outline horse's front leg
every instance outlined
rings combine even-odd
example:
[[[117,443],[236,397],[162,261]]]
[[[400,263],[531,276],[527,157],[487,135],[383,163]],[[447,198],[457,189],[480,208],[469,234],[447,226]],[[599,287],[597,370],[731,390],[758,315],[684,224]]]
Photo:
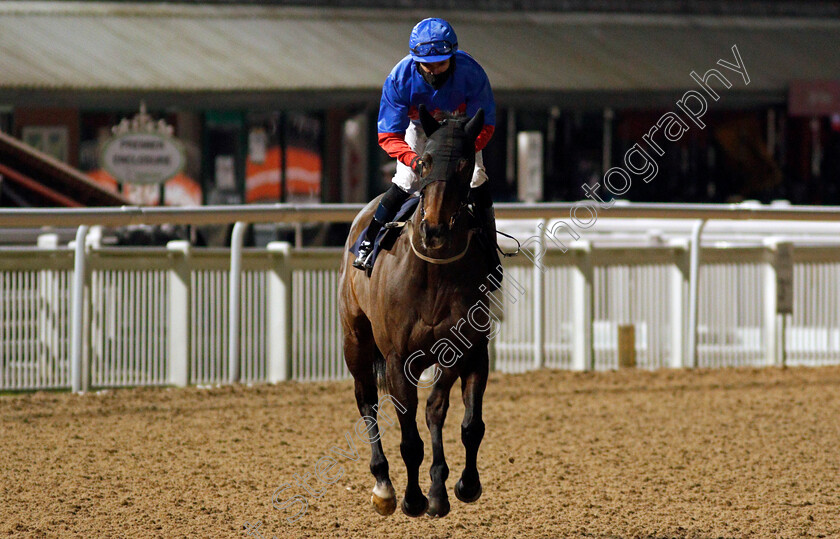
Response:
[[[449,474],[449,469],[445,460],[442,431],[449,405],[450,390],[458,375],[454,368],[445,368],[435,367],[441,371],[440,377],[435,383],[427,400],[426,413],[426,420],[431,436],[433,448],[433,461],[430,469],[431,485],[428,492],[429,504],[427,515],[434,517],[444,517],[450,512],[450,506],[445,483]]]
[[[376,480],[371,499],[372,504],[377,513],[386,516],[393,514],[396,508],[396,494],[389,476],[389,466],[381,444],[378,416],[378,396],[374,364],[376,351],[370,331],[370,326],[366,319],[358,318],[345,322],[344,353],[347,366],[354,378],[357,407],[366,427],[363,431],[369,438],[371,451],[370,470]],[[387,415],[382,411],[382,418],[387,420]]]
[[[465,467],[461,477],[455,486],[456,497],[463,502],[468,503],[476,501],[481,495],[482,489],[477,468],[477,453],[485,431],[485,425],[482,419],[482,413],[483,395],[486,387],[489,365],[486,346],[481,350],[477,351],[478,356],[468,365],[462,373],[462,395],[465,408],[465,414],[461,427],[462,439],[465,449]]]
[[[365,434],[369,437],[371,452],[370,470],[376,481],[371,498],[371,503],[378,514],[385,516],[393,514],[396,508],[396,494],[389,476],[389,466],[383,450],[380,438],[379,422],[377,418],[378,413],[377,392],[376,381],[355,379],[355,391],[358,407],[366,427]],[[380,415],[388,417],[383,411]]]
[[[400,451],[406,467],[407,481],[404,498],[401,505],[402,510],[407,516],[416,517],[422,515],[428,507],[428,501],[421,491],[419,484],[419,468],[424,456],[424,446],[416,425],[417,395],[417,387],[408,380],[403,371],[403,362],[398,358],[389,358],[386,365],[386,373],[389,389],[393,398],[402,405],[405,411],[399,415],[401,431],[401,438]],[[414,375],[419,376],[419,372]]]

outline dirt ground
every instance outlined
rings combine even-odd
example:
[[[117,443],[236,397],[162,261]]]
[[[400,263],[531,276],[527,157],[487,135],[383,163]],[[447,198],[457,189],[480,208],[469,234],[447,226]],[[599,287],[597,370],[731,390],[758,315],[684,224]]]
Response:
[[[291,524],[285,518],[293,513],[272,508],[271,493],[298,474],[315,473],[316,462],[334,445],[341,447],[357,419],[351,382],[174,389],[121,389],[99,394],[40,393],[0,397],[0,537],[248,537],[244,526],[260,524],[253,537],[346,537],[840,537],[840,367],[791,369],[574,373],[550,370],[519,375],[492,374],[485,401],[486,435],[478,457],[484,493],[477,503],[466,505],[456,500],[452,490],[463,466],[460,391],[456,386],[445,431],[452,511],[445,519],[409,518],[399,512],[387,518],[375,514],[368,502],[374,481],[368,470],[369,448],[357,442],[358,460],[343,460],[344,474],[334,485],[311,484],[324,490],[319,500],[311,496],[306,514]],[[399,497],[406,484],[398,447],[398,428],[382,433]],[[420,423],[427,451],[421,472],[421,487],[429,488],[430,439],[424,421]]]

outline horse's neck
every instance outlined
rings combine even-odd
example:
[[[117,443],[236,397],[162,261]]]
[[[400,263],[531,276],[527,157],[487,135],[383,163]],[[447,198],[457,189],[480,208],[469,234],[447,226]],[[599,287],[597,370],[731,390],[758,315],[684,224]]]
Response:
[[[469,236],[469,227],[466,220],[459,224],[447,240],[445,248],[434,250],[423,249],[419,231],[421,219],[413,217],[411,229],[400,238],[403,242],[403,250],[400,257],[395,260],[399,267],[398,276],[409,298],[410,305],[418,317],[418,323],[434,325],[446,319],[452,312],[463,313],[478,300],[478,281],[481,267],[477,260],[475,246],[468,246]],[[447,264],[436,264],[424,260],[413,251],[410,242],[422,255],[438,259],[445,259],[464,252],[464,257]]]

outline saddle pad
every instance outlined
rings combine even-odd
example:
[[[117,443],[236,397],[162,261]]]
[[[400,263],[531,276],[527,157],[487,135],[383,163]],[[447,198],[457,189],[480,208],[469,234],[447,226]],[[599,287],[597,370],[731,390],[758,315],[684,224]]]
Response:
[[[402,227],[389,229],[382,227],[375,238],[373,252],[371,256],[371,265],[373,266],[379,253],[383,249],[390,250],[402,231]],[[421,197],[413,196],[406,200],[393,220],[395,222],[402,222],[407,221],[411,218],[419,203]],[[349,250],[357,257],[359,247],[367,231],[367,227],[365,227]]]

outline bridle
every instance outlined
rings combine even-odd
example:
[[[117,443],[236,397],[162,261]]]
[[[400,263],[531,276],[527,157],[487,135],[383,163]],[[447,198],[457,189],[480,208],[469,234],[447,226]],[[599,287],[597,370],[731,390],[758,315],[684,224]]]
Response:
[[[419,202],[420,222],[421,226],[426,221],[425,200],[425,189],[430,185],[437,182],[441,182],[446,183],[458,177],[457,174],[461,172],[460,167],[455,170],[449,170],[441,176],[437,176],[433,178],[425,178],[421,177],[422,184],[419,190]],[[434,264],[446,264],[454,262],[465,256],[470,247],[472,237],[476,229],[468,229],[466,246],[463,251],[453,257],[443,258],[430,257],[418,251],[413,242],[413,232],[409,231],[409,240],[412,250],[417,257],[427,262]],[[458,206],[452,214],[450,218],[448,227],[450,232],[452,231],[468,205],[466,193],[462,195]],[[440,122],[435,130],[446,123],[446,119]],[[444,148],[451,148],[451,141],[449,146],[444,146]],[[451,160],[453,156],[448,152]],[[447,164],[447,169],[451,166]]]
[[[450,218],[449,229],[451,230],[454,226],[461,213],[468,205],[467,201],[462,201]],[[420,202],[419,204],[420,208],[421,223],[425,221],[426,214],[424,205],[425,203],[424,188],[436,181],[444,182],[447,180],[436,180],[423,186],[423,187],[420,191]]]
[[[465,248],[459,253],[451,257],[441,258],[430,257],[418,251],[413,242],[413,235],[412,231],[413,225],[412,221],[410,220],[400,223],[389,223],[389,225],[396,225],[400,227],[405,227],[409,229],[408,233],[409,243],[413,253],[420,259],[432,264],[441,265],[449,264],[459,260],[465,256],[470,247],[472,237],[476,231],[475,229],[469,229]]]
[[[440,265],[454,262],[465,256],[470,246],[471,239],[477,229],[471,227],[468,231],[467,243],[463,251],[457,255],[447,258],[435,258],[424,255],[418,251],[414,245],[411,231],[409,231],[409,240],[412,250],[417,257],[427,262]],[[497,230],[497,234],[500,234],[512,240],[518,245],[514,252],[505,252],[497,244],[496,248],[502,257],[506,258],[515,256],[519,254],[521,250],[521,244],[515,237]],[[468,202],[461,202],[459,206],[452,216],[450,220],[449,228],[452,229],[462,210],[469,207]],[[425,185],[420,191],[420,201],[419,206],[421,218],[421,225],[425,220],[424,195]],[[409,229],[414,228],[411,220],[400,223],[390,223],[386,226],[390,228],[407,226]],[[429,182],[429,185],[435,182]],[[435,180],[438,181],[446,181],[444,180]]]
[[[413,230],[408,230],[409,244],[414,254],[420,259],[433,264],[440,265],[450,264],[464,257],[470,248],[472,237],[476,229],[469,229],[467,236],[467,241],[463,250],[459,253],[451,257],[443,258],[430,257],[418,251],[413,242]],[[434,180],[424,185],[420,190],[420,199],[419,208],[421,220],[420,220],[421,225],[425,220],[426,215],[425,208],[425,188],[435,182],[444,182],[447,180]],[[462,212],[468,205],[467,201],[462,201],[450,219],[449,226],[450,232],[459,218]],[[413,228],[413,222],[410,220],[400,224],[410,229]]]

